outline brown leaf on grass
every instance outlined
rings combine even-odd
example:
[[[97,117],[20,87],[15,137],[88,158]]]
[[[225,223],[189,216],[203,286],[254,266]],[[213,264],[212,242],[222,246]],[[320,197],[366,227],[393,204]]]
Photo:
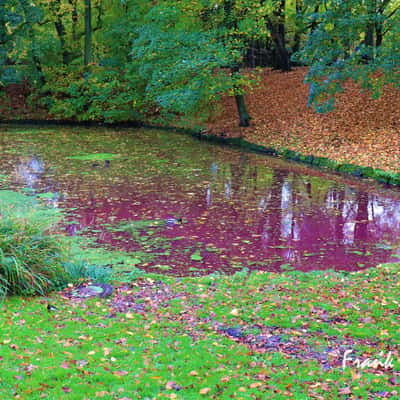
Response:
[[[341,394],[351,394],[352,392],[350,388],[351,387],[346,387],[339,389],[338,393]]]
[[[165,388],[168,390],[180,390],[182,387],[177,384],[177,383],[173,381],[169,381],[168,383],[167,381]]]
[[[116,370],[118,371],[114,371],[113,374],[113,375],[118,376],[124,376],[128,375],[128,371],[122,370]]]
[[[64,369],[69,369],[70,367],[69,362],[65,361],[61,363],[60,367]]]
[[[96,397],[103,397],[110,394],[108,391],[100,391],[95,393]]]

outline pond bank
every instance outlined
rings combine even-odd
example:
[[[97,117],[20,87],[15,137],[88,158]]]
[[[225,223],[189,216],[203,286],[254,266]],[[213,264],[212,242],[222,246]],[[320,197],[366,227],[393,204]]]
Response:
[[[207,126],[207,133],[229,139],[241,138],[246,146],[250,143],[265,151],[279,154],[286,158],[318,166],[324,166],[337,171],[375,179],[385,183],[400,184],[400,132],[397,111],[400,106],[400,91],[387,89],[379,100],[372,100],[367,93],[362,93],[355,85],[347,84],[345,92],[338,97],[335,111],[325,115],[315,113],[307,106],[308,86],[303,83],[307,68],[296,68],[291,73],[281,73],[277,71],[264,70],[261,75],[259,87],[253,89],[246,99],[252,120],[250,128],[237,128],[238,124],[234,99],[226,97],[221,103],[221,110]]]
[[[240,272],[232,276],[214,275],[195,278],[180,278],[152,275],[145,275],[129,283],[115,285],[114,295],[103,299],[78,299],[73,296],[73,287],[52,295],[49,302],[57,308],[50,312],[46,310],[46,301],[41,298],[8,298],[2,306],[0,330],[1,367],[0,390],[3,399],[22,398],[26,395],[33,399],[62,397],[67,392],[70,399],[80,399],[84,391],[86,398],[152,399],[258,399],[262,398],[281,399],[398,398],[400,373],[399,353],[398,304],[399,268],[395,265],[384,265],[371,270],[347,274],[330,271],[305,273],[291,272],[280,274],[260,272]],[[378,359],[383,363],[389,354],[391,362],[385,367],[360,369],[350,359]],[[343,371],[343,358],[347,350],[347,362]]]
[[[269,147],[252,142],[240,137],[236,138],[222,137],[217,134],[209,134],[196,134],[194,135],[206,140],[221,142],[227,144],[274,156],[282,157],[283,159],[295,161],[316,167],[330,170],[341,174],[350,175],[359,178],[369,178],[385,184],[394,185],[400,185],[400,173],[397,173],[367,166],[362,166],[350,163],[341,163],[333,159],[315,156],[311,154],[304,154],[284,147],[280,148],[275,148]]]

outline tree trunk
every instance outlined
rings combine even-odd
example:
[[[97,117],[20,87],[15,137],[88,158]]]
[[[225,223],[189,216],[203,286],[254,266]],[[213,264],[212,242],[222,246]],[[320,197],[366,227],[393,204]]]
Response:
[[[7,40],[6,21],[5,14],[4,12],[0,12],[0,77],[1,79],[2,71],[2,66],[5,62],[7,58],[7,53],[6,44]],[[4,10],[5,8],[5,0],[0,0],[0,10]]]
[[[3,11],[1,12],[0,13],[0,49],[2,50],[6,43],[7,34],[6,27],[6,21],[5,14]],[[0,0],[0,10],[3,10],[5,9],[5,0]]]
[[[73,41],[77,41],[79,37],[78,36],[78,32],[77,28],[78,24],[78,17],[77,4],[77,0],[69,0],[69,4],[71,5],[71,17],[72,33],[72,37]]]
[[[246,127],[250,126],[250,117],[248,113],[245,101],[244,95],[240,92],[240,88],[235,87],[234,90],[236,94],[235,93],[235,98],[239,119],[239,126],[242,127]],[[231,68],[231,75],[235,75],[240,73],[240,69],[239,66],[234,66],[236,67]]]
[[[383,39],[383,30],[381,24],[380,24],[376,26],[376,40],[375,44],[376,48],[378,48],[382,45]]]
[[[367,23],[365,33],[364,44],[366,47],[366,51],[362,58],[365,63],[369,63],[370,61],[374,59],[375,49],[375,45],[374,41],[375,35],[375,25],[377,8],[376,5],[376,0],[369,0],[368,4],[367,13],[368,22]]]
[[[286,45],[285,13],[286,0],[280,0],[278,4],[273,13],[272,19],[268,17],[266,18],[267,26],[271,33],[272,38],[274,42],[275,48],[275,57],[274,68],[284,71],[290,71],[291,69],[290,56],[287,50]]]
[[[317,27],[318,25],[318,21],[315,19],[313,19],[313,20],[310,27],[310,33],[313,33]],[[320,5],[321,4],[317,4],[314,9],[314,14],[315,14],[319,13]]]
[[[374,45],[374,36],[375,28],[374,24],[371,24],[371,23],[367,25],[366,33],[365,34],[365,38],[364,42],[366,46],[371,48],[372,49]]]
[[[84,65],[86,66],[90,64],[92,60],[92,40],[91,11],[91,0],[85,0],[85,37],[84,58]]]
[[[383,32],[383,21],[384,17],[385,5],[380,6],[377,11],[378,15],[377,16],[378,18],[375,23],[375,31],[376,35],[375,42],[376,49],[377,49],[382,45],[384,33]]]
[[[284,43],[284,37],[280,34],[274,33],[272,36],[274,40],[275,46],[275,63],[274,68],[282,71],[287,72],[291,70],[291,66],[290,57]]]
[[[70,61],[70,53],[66,48],[66,43],[65,36],[66,34],[64,26],[60,17],[57,17],[57,19],[55,22],[55,26],[60,43],[61,50],[63,63],[64,65],[68,65]]]
[[[246,127],[250,126],[250,117],[247,111],[244,96],[241,94],[238,95],[235,95],[235,98],[239,116],[239,126],[242,127]]]
[[[296,10],[296,23],[295,32],[293,40],[293,50],[292,48],[293,53],[297,53],[300,49],[301,43],[301,38],[304,31],[303,23],[298,21],[302,21],[304,17],[304,13],[303,8],[304,7],[303,0],[296,0],[295,8]]]
[[[34,32],[32,28],[30,28],[30,37],[32,45],[32,57],[33,63],[38,73],[38,78],[40,86],[44,86],[46,82],[44,76],[43,70],[42,69],[41,62],[36,52],[36,46]]]
[[[236,103],[239,117],[239,126],[244,127],[248,127],[250,124],[250,117],[247,111],[244,96],[241,92],[241,88],[234,86],[234,90]],[[237,30],[237,22],[236,18],[232,12],[234,4],[234,0],[224,0],[223,6],[224,10],[224,24],[227,29],[232,30],[232,29]],[[232,76],[240,74],[240,67],[238,64],[231,67],[231,74]]]
[[[1,87],[1,81],[3,73],[3,66],[7,61],[8,54],[7,49],[6,42],[7,44],[7,37],[6,22],[5,13],[1,11],[0,12],[0,89]],[[5,8],[5,0],[0,0],[0,10],[4,10]]]
[[[301,33],[298,31],[296,31],[296,32],[293,39],[293,53],[297,53],[300,49],[301,39]]]
[[[64,65],[68,65],[71,60],[71,53],[67,50],[66,41],[66,30],[62,19],[61,0],[57,0],[52,2],[50,6],[50,12],[54,15],[55,19],[54,24],[58,38],[60,43],[60,47],[61,51],[62,61]]]

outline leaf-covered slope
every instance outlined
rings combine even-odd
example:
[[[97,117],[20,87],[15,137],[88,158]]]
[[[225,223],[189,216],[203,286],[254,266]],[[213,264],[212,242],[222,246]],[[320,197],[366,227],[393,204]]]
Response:
[[[306,154],[332,158],[340,162],[374,167],[398,172],[400,163],[400,123],[398,112],[400,105],[400,93],[395,90],[386,89],[379,100],[371,99],[367,93],[361,93],[358,87],[351,83],[347,83],[345,92],[338,97],[336,110],[328,114],[317,114],[307,106],[308,86],[303,83],[307,68],[300,68],[288,73],[266,70],[262,74],[260,86],[247,96],[253,126],[248,129],[237,129],[236,107],[233,98],[227,98],[223,101],[221,114],[208,125],[209,132],[218,134],[223,132],[228,136],[244,135],[248,141],[279,149],[286,148]]]

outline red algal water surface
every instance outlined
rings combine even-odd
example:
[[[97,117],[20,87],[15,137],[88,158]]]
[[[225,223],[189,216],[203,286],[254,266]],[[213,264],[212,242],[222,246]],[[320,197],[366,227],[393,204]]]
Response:
[[[400,190],[328,174],[274,158],[202,142],[176,133],[153,130],[116,130],[72,128],[13,128],[1,132],[2,166],[0,173],[11,175],[11,186],[30,188],[55,207],[63,208],[67,214],[66,230],[70,235],[83,234],[94,237],[99,244],[136,253],[138,268],[180,275],[209,273],[217,270],[231,273],[244,268],[280,271],[287,269],[309,270],[334,269],[353,271],[386,262],[397,262],[400,256]]]

